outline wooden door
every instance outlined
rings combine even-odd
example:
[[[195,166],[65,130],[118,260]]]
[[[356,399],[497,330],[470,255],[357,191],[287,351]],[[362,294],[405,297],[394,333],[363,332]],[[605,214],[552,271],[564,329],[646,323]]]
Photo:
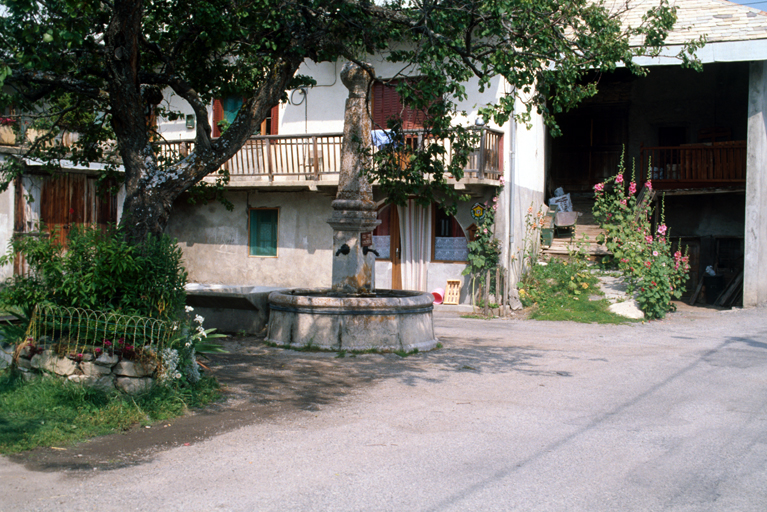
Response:
[[[398,212],[398,208],[393,204],[390,209],[390,255],[392,264],[391,285],[391,289],[399,290],[402,289],[402,281],[401,258],[402,254],[401,245],[400,228]]]
[[[71,229],[75,225],[98,225],[104,228],[109,224],[117,224],[117,200],[116,195],[110,192],[99,192],[96,178],[80,174],[64,173],[54,177],[48,177],[43,181],[41,195],[40,219],[50,233],[55,233],[57,238],[65,248],[67,244],[67,238]],[[105,186],[114,185],[113,181]]]
[[[40,214],[41,220],[49,232],[65,247],[70,230],[73,224],[80,224],[93,222],[91,210],[86,203],[88,186],[86,176],[81,174],[71,174],[68,173],[46,179],[43,183],[41,195],[41,209]]]

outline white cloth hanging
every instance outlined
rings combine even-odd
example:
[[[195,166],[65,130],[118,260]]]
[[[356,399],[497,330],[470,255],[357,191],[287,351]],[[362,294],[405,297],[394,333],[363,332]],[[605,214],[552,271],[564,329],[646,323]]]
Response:
[[[402,254],[401,258],[402,284],[403,289],[410,290],[427,291],[427,271],[428,263],[431,259],[431,236],[432,227],[431,216],[432,208],[418,205],[414,199],[408,199],[406,207],[398,206],[401,239],[400,243]]]

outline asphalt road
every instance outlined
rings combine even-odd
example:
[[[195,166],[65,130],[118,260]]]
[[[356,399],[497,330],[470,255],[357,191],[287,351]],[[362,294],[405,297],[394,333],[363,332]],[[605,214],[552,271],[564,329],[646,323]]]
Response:
[[[440,313],[434,321],[444,349],[403,359],[393,355],[369,355],[336,359],[326,354],[297,353],[260,346],[248,348],[254,358],[233,382],[230,403],[217,411],[185,418],[188,425],[198,421],[221,422],[232,409],[241,413],[235,426],[185,440],[179,434],[166,444],[142,448],[140,456],[123,455],[118,464],[85,445],[69,448],[70,464],[50,459],[0,460],[0,510],[315,511],[456,511],[481,510],[602,511],[767,511],[767,308],[724,312],[688,308],[660,322],[614,326],[498,320],[471,320]],[[94,442],[103,447],[132,437],[113,436]],[[183,432],[184,421],[152,428]],[[80,450],[86,453],[83,464],[73,464]],[[233,369],[247,360],[230,360]]]

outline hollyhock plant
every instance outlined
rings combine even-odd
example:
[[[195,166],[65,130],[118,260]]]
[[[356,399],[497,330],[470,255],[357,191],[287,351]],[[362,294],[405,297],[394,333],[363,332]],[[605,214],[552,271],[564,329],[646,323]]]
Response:
[[[659,226],[654,230],[652,225],[653,209],[649,201],[638,201],[636,184],[633,170],[627,194],[623,185],[625,169],[622,156],[617,175],[594,187],[595,195],[594,216],[606,234],[597,236],[597,241],[604,244],[612,254],[611,261],[623,272],[630,290],[637,292],[636,299],[647,319],[663,318],[667,312],[676,309],[671,298],[679,298],[684,290],[689,270],[689,257],[678,250],[672,253],[670,241],[668,237],[670,230],[665,221],[665,210],[663,200]],[[650,181],[645,184],[648,192],[653,189]]]

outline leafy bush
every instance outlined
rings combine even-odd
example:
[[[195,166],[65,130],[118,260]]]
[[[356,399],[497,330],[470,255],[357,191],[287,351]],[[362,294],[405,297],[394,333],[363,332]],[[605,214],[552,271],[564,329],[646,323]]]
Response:
[[[641,201],[637,195],[637,188],[633,174],[627,189],[624,178],[625,169],[621,158],[618,175],[594,186],[596,200],[593,212],[601,227],[606,230],[606,235],[600,235],[597,241],[605,244],[608,250],[612,252],[614,262],[627,277],[630,291],[637,291],[637,303],[648,319],[664,318],[666,312],[676,310],[671,298],[681,297],[689,269],[689,256],[677,250],[672,256],[668,227],[665,223],[665,213],[662,209],[660,225],[654,230],[651,221],[653,210],[647,195],[653,189],[650,180],[645,185],[647,192]]]
[[[151,237],[139,245],[130,245],[119,228],[111,228],[105,231],[94,227],[74,227],[69,235],[66,249],[55,236],[20,236],[13,239],[8,253],[0,259],[0,264],[8,264],[17,256],[23,257],[31,270],[27,275],[19,275],[8,279],[0,291],[0,306],[19,311],[28,318],[35,305],[43,302],[63,306],[105,311],[117,311],[123,314],[138,315],[162,319],[173,319],[183,311],[187,274],[181,263],[181,249],[167,236]]]
[[[560,321],[573,321],[585,323],[623,323],[629,321],[609,311],[609,303],[606,299],[592,300],[592,295],[602,295],[597,278],[592,272],[586,261],[577,257],[569,262],[554,258],[533,265],[518,284],[520,300],[525,307],[532,307],[530,318],[539,320]]]
[[[587,296],[591,293],[597,293],[597,278],[589,272],[584,261],[576,260],[571,263],[556,258],[534,265],[518,285],[520,300],[525,307],[543,303],[553,299],[558,295],[563,294],[570,297],[578,298],[583,295]]]

